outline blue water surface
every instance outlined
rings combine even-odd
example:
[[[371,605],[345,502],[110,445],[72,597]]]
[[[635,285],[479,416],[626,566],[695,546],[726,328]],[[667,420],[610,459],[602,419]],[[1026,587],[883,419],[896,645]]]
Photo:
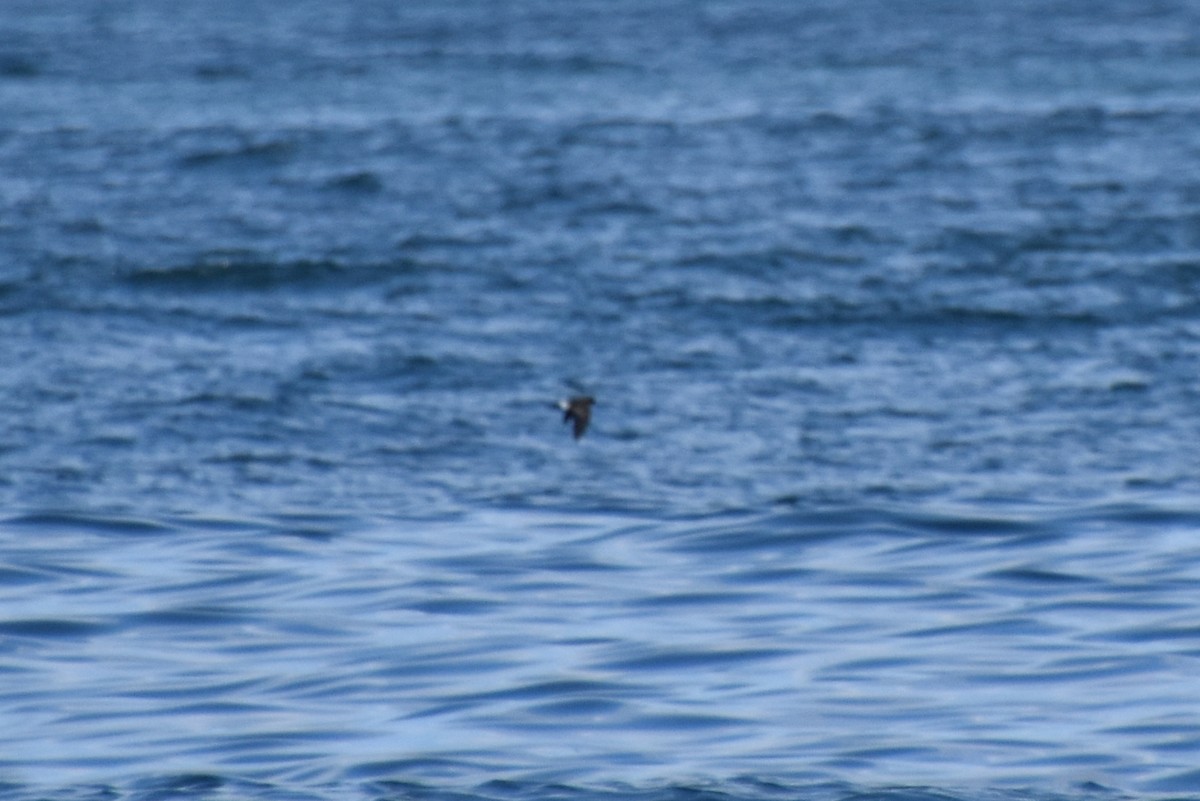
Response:
[[[1200,8],[1189,2],[819,0],[352,2],[11,1],[0,14],[0,798],[607,800],[1200,798],[1200,163]],[[597,397],[592,426],[576,443],[553,402],[575,392]]]

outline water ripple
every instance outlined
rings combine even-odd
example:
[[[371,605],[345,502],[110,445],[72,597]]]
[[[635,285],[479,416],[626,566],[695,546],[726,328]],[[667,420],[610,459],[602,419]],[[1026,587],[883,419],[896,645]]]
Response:
[[[0,415],[0,798],[591,799],[1098,799],[1197,795],[1200,737],[1195,682],[1200,474],[1190,444],[1200,439],[1200,270],[1196,13],[1189,4],[876,2],[431,2],[79,3],[0,3]],[[588,435],[573,441],[552,401],[582,391],[598,398]]]

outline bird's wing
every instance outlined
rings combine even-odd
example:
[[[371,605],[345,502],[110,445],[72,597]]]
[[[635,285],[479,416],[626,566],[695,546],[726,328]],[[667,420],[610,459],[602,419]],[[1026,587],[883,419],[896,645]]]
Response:
[[[580,438],[586,430],[588,426],[590,418],[589,411],[585,409],[574,413],[568,411],[568,417],[574,418],[573,434],[576,439]]]

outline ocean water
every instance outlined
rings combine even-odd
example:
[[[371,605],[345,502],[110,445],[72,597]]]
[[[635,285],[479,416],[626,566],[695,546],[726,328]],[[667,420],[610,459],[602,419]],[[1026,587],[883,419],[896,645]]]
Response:
[[[0,13],[0,799],[437,799],[441,801],[775,801],[1196,798],[1200,785],[1200,6],[1182,1],[673,0],[396,2],[10,0]],[[580,391],[597,397],[591,429],[576,443],[553,402]]]

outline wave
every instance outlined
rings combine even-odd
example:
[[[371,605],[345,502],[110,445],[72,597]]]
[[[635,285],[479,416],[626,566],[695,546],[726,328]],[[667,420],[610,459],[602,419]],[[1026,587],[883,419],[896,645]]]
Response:
[[[452,771],[459,767],[454,761],[398,760],[363,766],[351,773],[397,776],[314,786],[297,786],[210,773],[185,773],[135,778],[124,784],[89,784],[55,787],[34,787],[13,782],[0,784],[0,797],[7,801],[45,801],[56,799],[79,801],[160,801],[164,799],[210,799],[216,797],[234,797],[255,801],[276,801],[284,798],[311,801],[366,799],[373,801],[797,801],[977,801],[1128,801],[1129,795],[1093,782],[1082,782],[1066,789],[1044,790],[1005,788],[969,790],[928,786],[886,785],[874,786],[835,782],[795,782],[766,778],[744,777],[722,782],[634,784],[557,782],[498,779],[476,784],[422,782],[404,778],[409,772]],[[1195,776],[1162,786],[1160,793],[1190,792],[1197,785]]]
[[[1025,506],[861,506],[740,511],[674,518],[525,507],[438,518],[289,515],[236,519],[138,518],[79,513],[30,513],[0,523],[12,570],[0,574],[6,601],[0,636],[26,674],[0,693],[4,709],[45,708],[47,737],[90,738],[88,754],[49,752],[9,735],[0,799],[219,797],[526,799],[830,799],[1129,798],[1097,784],[1046,784],[1082,774],[1134,782],[1138,792],[1196,793],[1197,776],[1176,744],[1194,740],[1195,722],[1172,712],[1191,686],[1185,660],[1196,633],[1179,588],[1197,561],[1176,545],[1200,525],[1200,512],[1189,506],[1109,504],[1073,508]],[[1046,736],[1040,716],[1069,717],[1078,731],[1070,743]],[[51,780],[99,776],[113,784],[25,785],[24,772]],[[204,772],[155,774],[167,751]],[[947,774],[974,786],[928,784]],[[73,678],[68,685],[42,679],[46,671]],[[114,759],[123,761],[125,779],[114,779]],[[1125,700],[1097,708],[1103,693]]]
[[[297,143],[284,139],[267,139],[263,140],[234,141],[228,144],[195,148],[179,158],[180,167],[191,168],[214,166],[229,166],[278,165],[291,160],[297,154]]]
[[[26,54],[12,53],[0,53],[0,79],[32,79],[41,76],[45,71],[45,67],[48,60],[45,56],[31,56]]]
[[[248,253],[215,253],[181,265],[160,267],[135,267],[124,273],[124,282],[133,287],[178,291],[219,291],[240,290],[263,291],[281,288],[323,288],[339,285],[355,285],[385,278],[394,273],[396,267],[350,263],[332,259],[319,259],[276,260]]]

